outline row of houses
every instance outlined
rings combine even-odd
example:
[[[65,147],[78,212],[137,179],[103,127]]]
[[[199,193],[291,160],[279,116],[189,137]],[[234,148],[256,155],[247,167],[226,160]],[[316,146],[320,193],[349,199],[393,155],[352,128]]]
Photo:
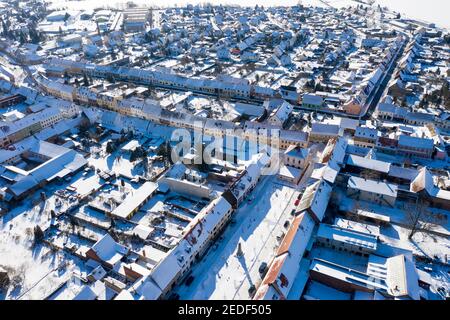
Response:
[[[379,87],[384,76],[399,53],[404,44],[404,39],[400,37],[393,42],[392,46],[387,49],[383,52],[384,56],[382,57],[379,65],[369,73],[358,83],[355,78],[354,73],[348,82],[352,86],[352,90],[345,94],[337,94],[325,92],[319,92],[304,94],[301,100],[302,107],[316,110],[325,109],[330,105],[338,107],[348,114],[355,115],[359,115],[363,111],[365,105],[370,102],[370,100],[378,87]]]
[[[249,140],[264,144],[270,144],[277,148],[285,149],[292,145],[297,145],[304,148],[308,142],[308,134],[300,131],[285,130],[278,126],[267,123],[262,123],[250,121],[246,121],[238,125],[232,122],[228,121],[213,119],[206,119],[202,117],[174,111],[165,110],[155,103],[149,103],[135,99],[120,99],[96,92],[84,87],[78,88],[49,80],[42,77],[37,79],[42,89],[50,94],[68,101],[73,101],[82,104],[92,105],[101,107],[127,115],[141,118],[158,123],[174,127],[183,128],[201,131],[208,136],[220,137],[231,136],[243,137]],[[285,121],[289,112],[286,108],[290,110],[290,104],[285,103],[278,108],[274,115],[278,120],[274,122]]]
[[[352,136],[354,145],[363,148],[373,148],[377,151],[394,155],[399,155],[407,157],[430,158],[435,154],[436,148],[434,139],[404,134],[399,135],[397,139],[383,136],[380,131],[374,128],[357,125],[347,129]],[[325,143],[329,140],[343,135],[346,131],[345,125],[339,124],[313,123],[309,135],[309,141],[317,143]]]
[[[381,120],[388,120],[406,124],[421,126],[432,124],[445,131],[450,130],[450,121],[446,118],[423,112],[413,112],[409,111],[405,108],[396,105],[391,103],[380,103],[377,108],[375,112],[376,117]]]
[[[104,66],[67,60],[53,58],[47,63],[46,70],[57,67],[70,74],[81,75],[85,74],[88,76],[121,81],[128,81],[144,85],[181,90],[190,91],[197,93],[216,95],[233,98],[253,99],[263,101],[264,99],[277,96],[274,89],[246,84],[239,82],[214,79],[188,78],[172,73],[139,69],[135,68]]]

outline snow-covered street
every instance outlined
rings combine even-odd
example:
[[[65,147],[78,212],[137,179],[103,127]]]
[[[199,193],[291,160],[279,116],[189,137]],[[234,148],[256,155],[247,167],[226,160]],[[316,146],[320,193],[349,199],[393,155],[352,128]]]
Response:
[[[279,238],[285,230],[283,226],[286,220],[290,219],[290,211],[297,192],[292,188],[279,184],[275,176],[264,177],[249,198],[237,211],[234,217],[235,222],[230,225],[223,235],[221,240],[216,243],[193,271],[194,281],[188,286],[181,284],[178,292],[182,299],[249,299],[248,289],[253,285],[257,286],[261,280],[258,270],[262,262],[268,263],[279,243]],[[244,253],[243,257],[237,257],[236,252],[240,241]]]

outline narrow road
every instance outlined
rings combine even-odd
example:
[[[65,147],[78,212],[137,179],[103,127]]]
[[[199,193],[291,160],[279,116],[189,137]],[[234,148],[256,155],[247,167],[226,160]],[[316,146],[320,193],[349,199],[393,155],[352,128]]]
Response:
[[[371,95],[368,99],[369,102],[366,104],[365,109],[361,115],[361,117],[364,121],[370,119],[377,106],[381,99],[384,95],[386,90],[388,89],[387,86],[391,80],[392,76],[398,65],[397,64],[399,58],[403,56],[404,48],[409,39],[406,39],[401,48],[397,51],[396,56],[390,65],[388,71],[384,73],[383,79],[375,91]]]

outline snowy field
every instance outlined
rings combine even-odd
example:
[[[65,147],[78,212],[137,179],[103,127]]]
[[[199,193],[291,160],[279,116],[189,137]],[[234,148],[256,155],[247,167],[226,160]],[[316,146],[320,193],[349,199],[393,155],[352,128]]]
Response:
[[[450,21],[449,17],[450,7],[450,2],[442,0],[430,0],[426,1],[420,0],[376,0],[376,2],[382,6],[387,6],[392,10],[400,12],[404,14],[408,17],[418,19],[435,23],[439,26],[450,29]]]
[[[181,284],[178,291],[182,299],[249,299],[248,289],[253,285],[257,286],[261,280],[258,270],[262,262],[269,263],[278,245],[277,237],[286,230],[282,227],[286,220],[291,218],[290,213],[292,206],[291,201],[297,193],[293,188],[281,185],[277,181],[276,176],[265,176],[250,196],[251,201],[246,201],[237,211],[234,216],[235,224],[231,224],[223,235],[223,239],[218,241],[209,252],[193,270],[194,281],[188,286]],[[236,257],[236,250],[240,242],[245,256]]]

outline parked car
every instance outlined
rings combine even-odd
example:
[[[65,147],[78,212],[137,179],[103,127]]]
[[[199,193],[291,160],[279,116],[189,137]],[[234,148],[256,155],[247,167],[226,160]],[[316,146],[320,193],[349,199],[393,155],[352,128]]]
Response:
[[[267,271],[267,268],[268,266],[266,262],[262,262],[258,270],[260,274],[260,275],[264,275]]]
[[[250,297],[254,297],[253,296],[256,292],[256,287],[255,285],[251,285],[249,289],[248,288],[248,292],[250,296]]]

